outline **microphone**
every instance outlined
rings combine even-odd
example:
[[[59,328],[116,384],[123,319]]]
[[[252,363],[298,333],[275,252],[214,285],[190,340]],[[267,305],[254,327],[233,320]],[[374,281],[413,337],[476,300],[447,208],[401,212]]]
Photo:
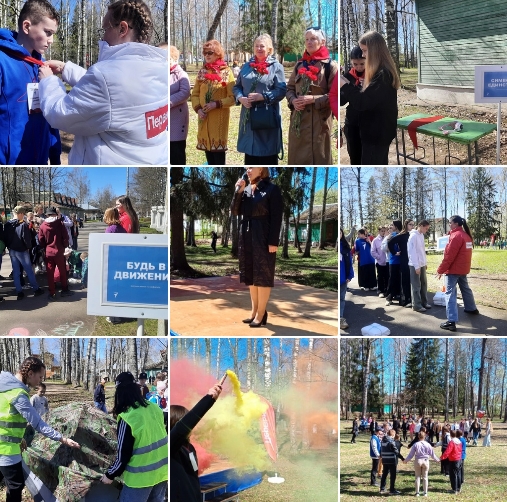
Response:
[[[245,181],[246,184],[248,184],[248,180],[249,181],[247,173],[245,172],[242,177],[242,180]],[[235,193],[239,193],[238,192],[240,188],[240,185],[237,185],[235,191]]]

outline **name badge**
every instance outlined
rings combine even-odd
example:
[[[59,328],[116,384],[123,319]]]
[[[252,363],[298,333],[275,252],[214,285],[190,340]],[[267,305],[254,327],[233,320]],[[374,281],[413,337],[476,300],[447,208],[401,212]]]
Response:
[[[197,471],[198,470],[197,461],[193,452],[190,452],[189,454],[189,458],[191,463],[194,470],[195,471]]]
[[[38,83],[27,83],[27,97],[29,114],[36,113],[41,113],[40,102],[39,94]]]
[[[466,242],[466,248],[468,249],[472,249],[473,247],[473,243],[471,242]]]

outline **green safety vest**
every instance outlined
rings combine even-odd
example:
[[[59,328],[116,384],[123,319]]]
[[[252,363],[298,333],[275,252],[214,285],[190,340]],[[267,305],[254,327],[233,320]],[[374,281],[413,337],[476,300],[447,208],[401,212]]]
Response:
[[[163,413],[158,405],[149,402],[147,407],[130,408],[127,412],[122,413],[117,417],[122,419],[130,426],[134,440],[134,446],[132,456],[124,472],[123,477],[125,485],[132,488],[141,488],[154,486],[168,479],[168,436],[164,424]]]
[[[20,395],[23,394],[29,399],[29,395],[23,388],[17,388],[0,393],[0,455],[18,455],[21,453],[20,444],[24,435],[27,424],[27,420],[21,415],[11,403]]]

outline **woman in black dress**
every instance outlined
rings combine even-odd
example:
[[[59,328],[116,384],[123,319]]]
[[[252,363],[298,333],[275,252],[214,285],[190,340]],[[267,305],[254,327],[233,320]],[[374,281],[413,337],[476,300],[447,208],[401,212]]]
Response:
[[[250,317],[242,321],[254,328],[266,325],[268,314],[266,309],[271,290],[274,284],[275,264],[283,213],[283,202],[280,188],[269,181],[269,169],[265,167],[248,167],[247,172],[250,183],[248,187],[242,178],[236,184],[237,190],[231,204],[231,211],[233,215],[243,215],[239,232],[239,258],[240,282],[244,283],[249,286],[252,306]]]

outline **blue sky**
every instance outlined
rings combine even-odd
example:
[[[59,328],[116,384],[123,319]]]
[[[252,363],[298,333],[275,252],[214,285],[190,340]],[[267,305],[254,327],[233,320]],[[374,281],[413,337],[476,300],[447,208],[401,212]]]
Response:
[[[102,167],[91,167],[87,168],[84,167],[80,168],[74,168],[84,171],[89,177],[91,194],[95,194],[98,189],[103,189],[108,185],[112,185],[113,192],[117,195],[122,195],[126,193],[126,186],[127,168],[125,167],[108,168]],[[130,168],[131,171],[130,176],[132,176],[132,168]]]

